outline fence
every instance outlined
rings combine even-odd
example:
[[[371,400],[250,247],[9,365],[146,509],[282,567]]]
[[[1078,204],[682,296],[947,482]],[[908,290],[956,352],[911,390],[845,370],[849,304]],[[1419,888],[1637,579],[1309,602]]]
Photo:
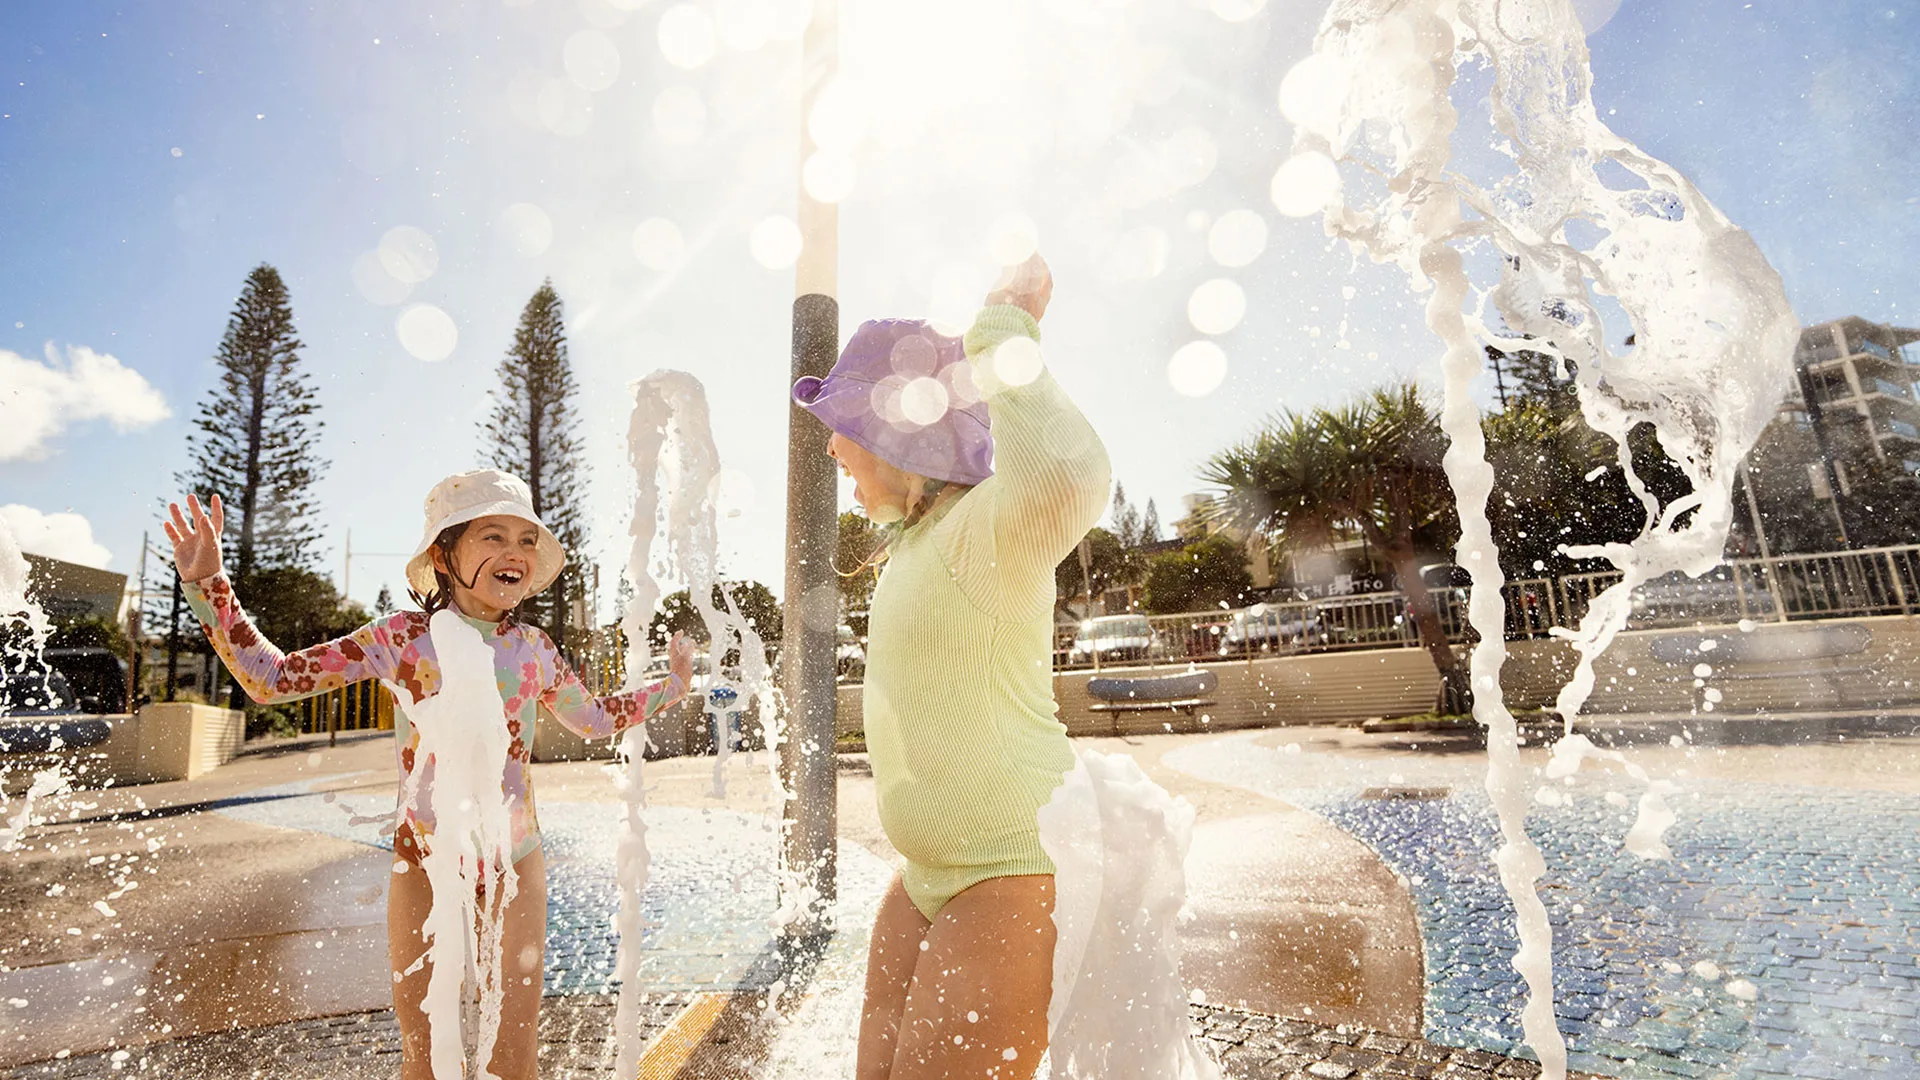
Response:
[[[1087,638],[1074,626],[1059,627],[1055,645],[1056,669],[1147,663],[1188,663],[1359,649],[1416,646],[1420,640],[1403,593],[1391,592],[1162,616],[1138,615],[1100,624],[1099,637]],[[1630,629],[1887,615],[1913,615],[1920,606],[1920,545],[1730,561],[1698,579],[1673,574],[1642,584],[1631,595]],[[1622,580],[1622,573],[1612,571],[1508,582],[1503,592],[1507,640],[1547,637],[1554,627],[1575,628],[1600,592]],[[1448,588],[1431,591],[1440,624],[1449,641],[1466,644],[1477,639],[1466,618],[1467,589]]]
[[[343,688],[293,702],[300,731],[305,734],[324,733],[331,731],[390,730],[394,725],[392,696],[386,688],[373,680],[364,680]]]

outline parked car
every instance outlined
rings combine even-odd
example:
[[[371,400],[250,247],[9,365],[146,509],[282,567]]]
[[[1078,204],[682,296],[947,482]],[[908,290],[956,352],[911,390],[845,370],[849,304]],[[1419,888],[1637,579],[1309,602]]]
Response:
[[[1637,587],[1631,595],[1632,622],[1639,625],[1734,622],[1742,618],[1764,621],[1772,619],[1776,611],[1774,596],[1758,581],[1744,576],[1737,582],[1723,568],[1696,580],[1677,572],[1662,576]]]
[[[863,681],[866,659],[863,643],[850,626],[841,623],[837,629],[836,666],[837,681],[858,682]]]
[[[39,674],[14,674],[0,680],[0,754],[40,753],[58,749],[94,746],[106,741],[112,732],[109,722],[84,708],[64,676],[56,669]]]
[[[1226,656],[1302,644],[1319,638],[1321,634],[1321,621],[1315,612],[1298,604],[1257,604],[1232,613],[1220,638],[1219,655]]]
[[[1071,662],[1087,662],[1097,658],[1104,660],[1115,659],[1124,660],[1148,658],[1159,651],[1161,641],[1145,615],[1129,614],[1096,617],[1082,622],[1069,654]]]

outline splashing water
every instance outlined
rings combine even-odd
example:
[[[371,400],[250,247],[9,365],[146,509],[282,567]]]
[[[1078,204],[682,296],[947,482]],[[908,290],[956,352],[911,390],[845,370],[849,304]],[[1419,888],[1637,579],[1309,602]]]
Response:
[[[45,613],[28,597],[29,567],[14,535],[4,521],[0,519],[0,683],[9,675],[24,674],[40,658],[50,627]],[[13,851],[34,819],[33,810],[36,801],[70,790],[70,781],[62,769],[56,768],[36,772],[27,790],[20,796],[18,809],[14,809],[4,791],[0,789],[0,852]],[[12,703],[0,695],[0,720],[4,718]],[[50,692],[43,684],[42,693]]]
[[[732,704],[718,710],[713,795],[724,799],[732,717],[750,699],[756,702],[765,729],[768,765],[778,806],[786,799],[778,778],[776,705],[769,684],[764,644],[731,595],[720,589],[724,607],[713,605],[718,568],[718,536],[713,503],[721,471],[704,388],[695,377],[679,371],[658,371],[631,384],[635,402],[629,426],[629,455],[637,485],[628,572],[635,591],[621,620],[627,643],[626,666],[628,688],[636,686],[649,661],[649,624],[662,590],[655,572],[674,572],[686,582],[690,599],[708,631],[713,674],[709,688],[732,691]],[[620,749],[625,828],[618,852],[616,873],[620,895],[616,968],[621,987],[616,1011],[617,1075],[636,1075],[640,1052],[638,971],[644,922],[642,899],[649,876],[641,772],[646,740],[644,725],[624,734]],[[733,649],[740,656],[737,680],[722,672],[720,662]],[[654,539],[664,524],[666,554],[656,565],[652,552]],[[793,891],[783,880],[782,895]]]
[[[436,1080],[458,1080],[466,1075],[462,1024],[465,981],[470,978],[477,990],[476,1059],[484,1076],[493,1077],[490,1064],[499,1029],[503,990],[503,932],[506,913],[517,892],[509,808],[500,782],[512,739],[496,682],[493,651],[479,632],[447,608],[432,615],[429,634],[442,670],[442,685],[435,695],[401,707],[420,738],[416,753],[422,764],[407,776],[401,792],[402,807],[432,814],[433,832],[420,864],[431,886],[432,903],[422,929],[428,948],[406,971],[407,975],[430,963],[432,968],[422,1009],[430,1020],[432,1070]],[[431,786],[432,808],[421,807],[421,793]],[[412,696],[389,682],[398,704]]]
[[[1516,724],[1500,697],[1499,672],[1505,658],[1501,572],[1485,508],[1494,478],[1470,392],[1487,344],[1547,352],[1570,368],[1587,424],[1613,438],[1630,488],[1646,509],[1647,525],[1632,543],[1568,549],[1573,557],[1606,557],[1623,571],[1623,581],[1599,597],[1570,639],[1580,661],[1557,706],[1570,728],[1594,684],[1593,662],[1625,624],[1634,586],[1676,569],[1698,576],[1719,562],[1731,516],[1731,487],[1736,468],[1771,416],[1788,379],[1797,327],[1779,278],[1748,235],[1732,225],[1684,176],[1608,130],[1593,107],[1586,40],[1569,0],[1335,0],[1321,23],[1313,55],[1286,77],[1281,99],[1297,130],[1294,156],[1275,177],[1275,201],[1295,213],[1323,212],[1327,231],[1380,262],[1399,266],[1428,298],[1427,324],[1444,342],[1446,466],[1462,519],[1459,559],[1473,577],[1469,616],[1480,637],[1470,659],[1476,718],[1490,730],[1488,781],[1504,838],[1495,860],[1518,913],[1520,948],[1512,963],[1529,984],[1522,1029],[1550,1078],[1564,1077],[1567,1048],[1552,1019],[1551,927],[1533,886],[1545,864],[1525,832]],[[1452,136],[1461,118],[1450,97],[1467,64],[1490,76],[1495,147],[1518,167],[1490,186],[1475,184],[1453,160]],[[1634,472],[1626,435],[1649,422],[1666,452],[1692,482],[1692,493],[1662,508]],[[1658,832],[1671,817],[1651,782],[1634,844],[1640,853],[1660,853]],[[1638,346],[1616,354],[1605,337],[1609,315],[1630,325]],[[1480,291],[1470,285],[1469,254],[1496,263],[1496,281]],[[1560,761],[1577,769],[1586,749],[1576,744]],[[1497,329],[1483,319],[1490,300],[1503,322]]]

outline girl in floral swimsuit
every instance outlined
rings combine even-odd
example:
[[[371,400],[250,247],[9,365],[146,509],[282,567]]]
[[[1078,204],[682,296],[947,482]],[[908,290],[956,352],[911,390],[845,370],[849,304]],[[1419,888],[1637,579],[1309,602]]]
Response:
[[[398,808],[394,841],[397,856],[387,906],[396,1013],[403,1035],[402,1080],[431,1078],[428,1023],[422,1009],[432,965],[416,963],[426,949],[420,931],[433,899],[424,873],[415,872],[434,832],[431,796],[433,761],[415,758],[421,738],[405,721],[404,709],[438,694],[443,679],[428,627],[431,613],[448,608],[479,632],[491,649],[510,740],[501,786],[509,807],[518,890],[504,915],[505,997],[491,1070],[504,1080],[535,1077],[546,915],[543,860],[529,768],[538,708],[585,738],[609,738],[682,700],[691,675],[691,645],[677,634],[670,648],[670,677],[634,692],[592,698],[543,631],[514,619],[516,605],[550,585],[565,561],[563,549],[534,513],[525,483],[504,473],[487,470],[447,478],[434,488],[426,503],[427,530],[407,573],[421,610],[388,615],[336,640],[286,655],[259,634],[241,607],[220,562],[223,506],[217,494],[207,510],[190,495],[187,514],[173,504],[167,530],[186,597],[220,657],[254,701],[282,702],[334,690],[370,677],[381,679],[400,696],[395,746],[403,785],[419,770],[419,796]]]

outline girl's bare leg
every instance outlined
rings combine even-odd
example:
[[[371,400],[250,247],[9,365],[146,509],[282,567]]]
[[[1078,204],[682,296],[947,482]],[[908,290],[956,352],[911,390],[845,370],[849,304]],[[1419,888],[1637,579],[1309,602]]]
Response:
[[[898,1041],[897,1036],[915,967],[921,955],[921,945],[931,924],[910,901],[900,877],[896,874],[878,910],[870,942],[864,1001],[859,1030],[856,1080],[887,1080],[893,1068]]]
[[[1031,1080],[1046,1044],[1056,930],[1053,923],[1054,879],[1050,874],[989,879],[963,892],[944,907],[924,935],[928,947],[919,954],[900,1025],[897,1050],[889,1080]]]
[[[517,893],[507,912],[503,941],[503,975],[505,980],[502,1019],[491,1067],[504,1080],[533,1080],[537,1075],[538,1017],[543,978],[544,942],[547,912],[543,852],[538,848],[516,864]],[[390,964],[394,975],[395,1012],[402,1038],[401,1080],[432,1080],[429,1023],[421,1008],[429,983],[431,964],[424,964],[410,975],[403,975],[425,951],[420,929],[431,907],[431,891],[425,874],[417,866],[391,876],[388,907]]]

